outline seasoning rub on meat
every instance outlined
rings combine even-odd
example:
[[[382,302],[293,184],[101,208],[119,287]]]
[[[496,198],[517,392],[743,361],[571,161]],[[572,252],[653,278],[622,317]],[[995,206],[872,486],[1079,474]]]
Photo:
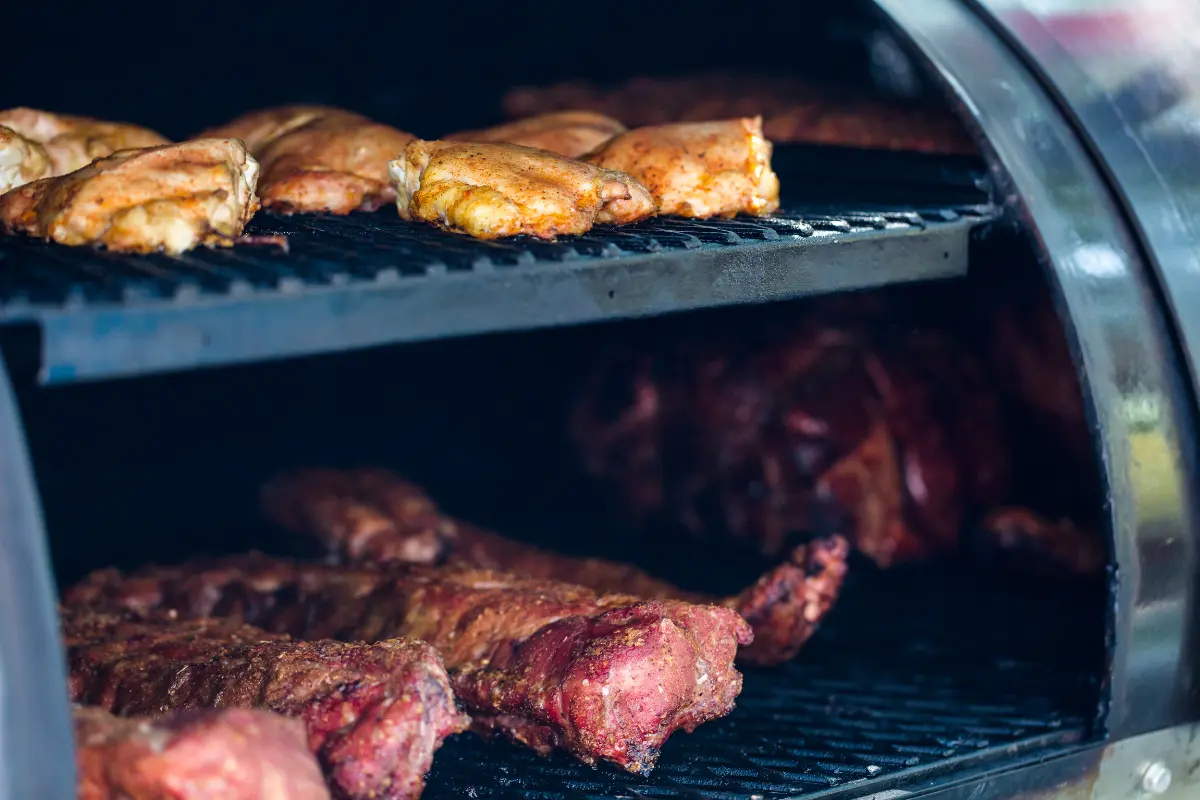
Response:
[[[212,709],[179,711],[151,717],[121,718],[95,706],[72,709],[76,744],[77,800],[308,800],[331,800],[317,763],[307,745],[304,727],[296,720],[260,710],[244,709]]]
[[[633,773],[650,772],[666,739],[677,730],[690,731],[731,711],[743,681],[733,664],[737,648],[752,641],[751,628],[731,609],[676,601],[645,601],[626,595],[601,595],[580,587],[480,570],[403,566],[386,569],[304,564],[257,555],[171,567],[150,567],[124,576],[115,570],[98,571],[70,592],[68,602],[87,606],[177,610],[187,616],[224,616],[305,638],[374,641],[400,636],[419,638],[434,646],[445,660],[457,696],[481,733],[498,731],[543,753],[563,748],[588,763],[605,759]]]
[[[323,641],[299,642],[231,621],[210,619],[183,620],[171,613],[108,612],[80,606],[66,606],[60,617],[67,651],[71,700],[128,716],[141,716],[175,710],[236,707],[265,709],[302,720],[310,747],[316,755],[335,797],[351,800],[402,800],[419,797],[434,754],[444,738],[465,728],[467,720],[457,711],[445,671],[436,653],[427,644],[396,638],[370,645]]]
[[[265,515],[286,529],[315,538],[349,561],[362,564],[397,562],[453,565],[470,568],[500,570],[531,578],[570,582],[601,592],[635,595],[642,598],[719,604],[737,611],[754,629],[754,642],[738,651],[739,658],[749,663],[771,666],[794,658],[839,597],[850,545],[836,535],[794,546],[786,558],[744,591],[732,597],[717,598],[683,590],[632,565],[595,558],[580,558],[554,553],[479,528],[442,513],[421,488],[380,469],[334,470],[310,469],[280,475],[263,489]]]

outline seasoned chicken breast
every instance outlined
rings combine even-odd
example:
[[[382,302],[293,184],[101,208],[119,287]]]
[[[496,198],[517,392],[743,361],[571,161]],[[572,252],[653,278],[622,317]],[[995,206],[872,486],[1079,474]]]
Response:
[[[85,117],[64,115],[22,107],[0,110],[0,194],[32,180],[60,175],[80,169],[94,160],[122,149],[155,146],[169,143],[168,139],[153,131],[132,124],[101,121]]]
[[[0,196],[0,226],[10,233],[22,233],[69,245],[99,244],[113,250],[142,253],[160,251],[177,254],[200,245],[214,246],[233,244],[258,207],[255,190],[259,167],[238,139],[207,139],[155,147],[119,151],[66,175],[38,180]]]
[[[394,200],[395,195],[387,176],[387,162],[398,157],[414,136],[350,111],[317,106],[286,106],[249,113],[223,126],[204,132],[201,136],[242,139],[262,167],[259,195],[263,206],[286,213],[326,213],[344,214],[357,210],[374,210]]]
[[[447,140],[482,142],[503,142],[541,149],[571,158],[576,158],[595,149],[616,135],[626,131],[625,126],[613,118],[590,111],[563,111],[544,114],[481,130],[461,132],[445,136]]]
[[[242,140],[252,155],[261,151],[264,146],[274,141],[290,131],[322,116],[341,114],[356,116],[351,112],[319,105],[286,105],[246,113],[223,125],[208,129],[197,134],[194,138],[234,138]]]
[[[779,181],[770,164],[772,144],[763,137],[761,116],[724,121],[660,125],[635,129],[615,137],[595,151],[584,156],[583,160],[601,167],[627,173],[649,188],[662,214],[699,218],[719,216],[731,217],[739,213],[762,215],[775,211],[779,205]]]
[[[0,194],[29,182],[46,176],[52,169],[51,162],[44,146],[27,138],[4,126],[0,126]]]
[[[397,204],[401,218],[432,223],[479,238],[491,239],[522,234],[548,239],[561,235],[586,233],[596,222],[629,223],[655,214],[655,205],[647,189],[626,174],[597,167],[540,150],[508,144],[415,140],[408,145],[402,157],[389,163],[389,173],[397,191]]]

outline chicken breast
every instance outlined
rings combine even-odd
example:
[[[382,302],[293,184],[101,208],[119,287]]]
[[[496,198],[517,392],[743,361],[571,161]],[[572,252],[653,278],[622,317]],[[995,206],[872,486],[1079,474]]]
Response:
[[[356,116],[351,112],[319,105],[286,105],[246,113],[223,125],[211,128],[198,133],[194,138],[234,138],[242,140],[252,155],[261,151],[263,147],[292,130],[308,123],[319,117],[337,114]]]
[[[61,115],[29,108],[18,107],[0,111],[0,194],[36,179],[61,175],[80,169],[93,161],[122,149],[168,144],[170,140],[151,130],[130,124],[102,121],[80,116]]]
[[[501,142],[542,149],[570,158],[576,158],[595,149],[626,129],[619,121],[601,114],[589,111],[562,111],[543,114],[481,130],[461,132],[445,136],[447,140],[482,142]]]
[[[402,219],[428,221],[484,240],[523,234],[549,240],[560,235],[586,233],[596,222],[629,223],[653,215],[657,209],[647,189],[628,175],[528,147],[498,143],[469,143],[416,140],[409,144],[402,157],[389,163],[389,173],[397,192],[398,209]]]
[[[601,167],[628,173],[650,190],[662,214],[697,218],[734,216],[739,213],[762,215],[775,211],[779,205],[779,181],[770,164],[772,144],[763,137],[761,116],[723,121],[661,125],[635,129],[615,137],[595,151],[584,156],[583,160]]]
[[[34,180],[47,176],[52,169],[49,157],[44,146],[27,138],[4,126],[0,126],[0,194]]]
[[[231,139],[205,139],[164,146],[120,151],[66,175],[38,180],[0,196],[0,224],[7,232],[42,237],[66,245],[103,245],[113,250],[142,253],[160,251],[177,254],[200,245],[215,246],[233,244],[259,206],[254,192],[260,168],[240,141]]]
[[[242,139],[262,167],[259,195],[263,206],[284,213],[322,213],[346,214],[356,210],[375,210],[396,199],[387,175],[387,162],[401,155],[413,135],[346,110],[317,106],[285,106],[250,113],[200,135],[210,137]]]

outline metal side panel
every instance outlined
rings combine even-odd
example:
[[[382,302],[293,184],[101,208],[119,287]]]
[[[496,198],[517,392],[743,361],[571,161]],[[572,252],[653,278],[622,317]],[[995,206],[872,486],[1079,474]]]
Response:
[[[0,361],[0,478],[0,800],[66,800],[75,796],[74,758],[66,691],[66,675],[55,610],[55,593],[45,541],[45,534],[17,405],[2,361]]]
[[[1095,432],[1094,440],[1109,492],[1109,515],[1116,565],[1107,728],[1117,738],[1186,722],[1192,713],[1193,666],[1188,646],[1190,614],[1187,590],[1195,574],[1195,514],[1189,458],[1195,423],[1186,389],[1187,384],[1153,280],[1116,202],[1085,148],[1046,91],[981,17],[954,0],[877,0],[879,4],[930,61],[976,125],[992,155],[994,177],[1013,214],[1031,227],[1044,249],[1044,265],[1055,287],[1061,315],[1075,350]]]

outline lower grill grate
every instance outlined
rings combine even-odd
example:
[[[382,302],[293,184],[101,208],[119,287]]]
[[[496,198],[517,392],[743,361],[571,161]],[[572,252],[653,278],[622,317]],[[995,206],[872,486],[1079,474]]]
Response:
[[[799,659],[779,671],[746,671],[744,690],[733,715],[671,739],[649,779],[626,775],[606,765],[593,769],[560,755],[545,759],[505,742],[484,743],[468,734],[448,743],[438,755],[425,798],[460,797],[581,798],[586,797],[685,797],[710,800],[753,798],[761,800],[852,789],[878,791],[883,785],[949,768],[962,761],[1072,743],[1089,737],[1098,708],[1104,595],[1101,587],[1006,588],[999,584],[980,591],[980,578],[919,569],[899,575],[871,575],[851,583],[839,607]]]

